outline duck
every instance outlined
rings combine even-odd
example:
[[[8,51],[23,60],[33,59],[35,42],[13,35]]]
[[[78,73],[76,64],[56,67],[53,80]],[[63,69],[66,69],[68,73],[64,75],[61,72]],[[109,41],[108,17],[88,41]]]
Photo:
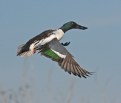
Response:
[[[26,56],[30,56],[36,53],[37,52],[46,57],[49,58],[54,61],[57,62],[60,67],[70,74],[72,74],[79,77],[83,77],[86,78],[88,76],[92,75],[92,72],[87,71],[87,70],[82,68],[74,59],[72,55],[65,47],[66,45],[67,47],[70,43],[71,42],[61,43],[60,42],[60,41],[63,37],[66,32],[72,29],[79,29],[84,30],[88,29],[87,27],[80,25],[73,21],[70,21],[66,23],[59,28],[57,29],[52,29],[46,30],[34,37],[27,41],[26,43],[19,46],[18,45],[17,52],[17,56],[26,57]]]

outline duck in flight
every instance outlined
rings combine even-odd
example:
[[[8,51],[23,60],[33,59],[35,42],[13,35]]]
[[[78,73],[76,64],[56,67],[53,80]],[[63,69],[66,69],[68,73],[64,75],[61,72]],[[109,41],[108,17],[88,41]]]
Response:
[[[21,57],[29,56],[35,53],[36,53],[37,50],[39,54],[40,53],[44,56],[51,59],[52,60],[56,62],[58,62],[59,66],[63,69],[70,74],[74,74],[76,76],[83,77],[85,78],[93,73],[89,72],[81,67],[79,65],[73,58],[73,57],[64,46],[70,45],[68,44],[71,42],[61,43],[58,41],[61,40],[65,33],[66,32],[71,29],[79,29],[84,30],[88,28],[83,26],[82,26],[72,21],[69,22],[65,23],[63,26],[58,29],[54,30],[47,30],[34,37],[28,41],[24,44],[20,45],[17,50],[17,56],[23,56]]]

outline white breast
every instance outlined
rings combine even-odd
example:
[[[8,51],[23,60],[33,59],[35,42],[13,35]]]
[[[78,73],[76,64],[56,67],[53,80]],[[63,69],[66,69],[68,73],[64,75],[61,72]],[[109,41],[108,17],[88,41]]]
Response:
[[[64,36],[64,32],[60,29],[57,30],[53,32],[58,40],[59,40]]]

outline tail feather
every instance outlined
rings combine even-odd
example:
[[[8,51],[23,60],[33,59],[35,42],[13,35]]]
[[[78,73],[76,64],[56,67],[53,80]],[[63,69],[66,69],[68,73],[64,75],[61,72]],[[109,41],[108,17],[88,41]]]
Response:
[[[24,50],[24,45],[26,44],[20,44],[22,45],[18,46],[17,51],[17,56],[26,57],[27,56],[31,56],[33,54],[31,50],[25,51]]]

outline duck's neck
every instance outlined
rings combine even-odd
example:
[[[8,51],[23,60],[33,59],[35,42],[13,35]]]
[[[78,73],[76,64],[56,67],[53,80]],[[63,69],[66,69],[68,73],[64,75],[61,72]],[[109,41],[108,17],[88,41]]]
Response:
[[[60,29],[65,33],[66,32],[71,29],[73,29],[68,26],[62,26]]]

